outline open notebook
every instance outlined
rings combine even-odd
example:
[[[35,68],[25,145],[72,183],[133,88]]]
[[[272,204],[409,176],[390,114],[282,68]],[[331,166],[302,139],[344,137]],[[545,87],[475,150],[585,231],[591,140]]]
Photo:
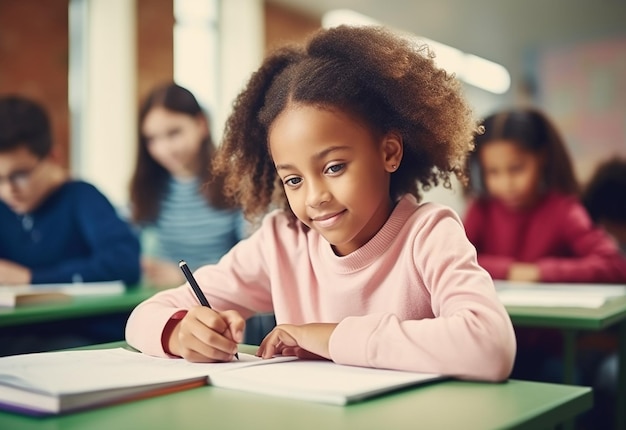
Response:
[[[106,282],[65,283],[51,284],[42,284],[11,286],[4,286],[0,287],[0,307],[13,307],[33,304],[63,302],[71,301],[73,297],[91,295],[109,295],[122,294],[125,290],[125,286],[123,282],[119,281],[110,281]]]
[[[339,365],[329,361],[300,360],[294,357],[277,357],[265,360],[249,354],[239,353],[240,359],[225,363],[193,363],[180,359],[158,358],[120,348],[107,349],[51,352],[19,355],[0,358],[0,407],[27,414],[56,414],[128,401],[209,384],[213,386],[338,405],[343,405],[404,387],[441,379],[442,375],[365,368]]]
[[[495,285],[499,298],[504,305],[515,306],[573,307],[590,308],[598,308],[613,299],[626,296],[626,285],[600,284],[558,283],[528,283],[496,280]]]

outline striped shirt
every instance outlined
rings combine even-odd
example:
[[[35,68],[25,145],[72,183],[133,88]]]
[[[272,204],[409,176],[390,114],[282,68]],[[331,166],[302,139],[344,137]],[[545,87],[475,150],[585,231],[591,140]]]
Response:
[[[210,205],[200,191],[201,184],[198,178],[185,181],[170,177],[167,194],[161,203],[160,212],[156,222],[142,232],[142,239],[144,250],[144,254],[168,261],[177,262],[182,259],[186,260],[192,271],[206,264],[215,263],[241,239],[246,236],[247,223],[245,222],[241,211],[218,209]]]

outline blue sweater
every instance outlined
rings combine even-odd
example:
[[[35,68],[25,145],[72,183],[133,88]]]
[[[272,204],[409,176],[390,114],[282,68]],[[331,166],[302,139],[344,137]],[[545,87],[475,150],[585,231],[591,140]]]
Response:
[[[107,198],[92,185],[81,181],[69,181],[56,190],[31,214],[17,214],[0,201],[0,259],[6,259],[27,267],[32,271],[32,284],[48,283],[87,282],[120,280],[128,284],[138,283],[140,276],[140,247],[138,239],[127,223],[120,218]]]
[[[247,224],[241,211],[218,209],[209,204],[201,192],[202,187],[200,179],[180,180],[170,177],[167,192],[161,202],[159,215],[155,222],[143,229],[142,236],[142,246],[144,253],[166,261],[177,263],[180,259],[185,259],[192,272],[204,265],[215,263],[246,235]]]

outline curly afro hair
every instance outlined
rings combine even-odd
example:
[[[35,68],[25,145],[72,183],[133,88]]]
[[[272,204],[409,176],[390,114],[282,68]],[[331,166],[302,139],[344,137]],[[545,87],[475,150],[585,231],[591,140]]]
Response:
[[[370,126],[374,133],[398,132],[403,139],[404,153],[401,165],[391,176],[390,195],[394,200],[409,192],[421,199],[420,189],[426,190],[441,183],[450,189],[452,173],[465,183],[465,159],[473,147],[472,141],[478,126],[464,97],[458,80],[435,65],[431,51],[424,45],[419,45],[383,27],[340,27],[315,32],[303,46],[285,46],[268,55],[234,102],[233,111],[227,121],[223,141],[214,160],[214,171],[225,174],[225,194],[240,203],[248,219],[263,215],[271,206],[289,209],[288,202],[268,149],[268,132],[273,122],[289,103],[306,104],[328,109],[337,109],[354,115]]]

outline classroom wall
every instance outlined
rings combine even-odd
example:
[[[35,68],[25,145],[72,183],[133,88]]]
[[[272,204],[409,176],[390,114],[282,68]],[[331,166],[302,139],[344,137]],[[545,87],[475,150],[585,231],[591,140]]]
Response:
[[[583,183],[597,161],[605,155],[626,152],[626,133],[622,123],[626,108],[624,57],[624,39],[598,38],[592,42],[579,40],[563,41],[560,46],[535,46],[531,62],[528,57],[528,49],[519,53],[521,68],[534,71],[535,84],[541,84],[540,93],[531,94],[533,102],[547,107],[572,144],[572,151],[580,178]],[[67,97],[68,49],[68,0],[0,0],[0,93],[19,92],[40,101],[50,111],[59,162],[67,167],[71,164],[69,118]],[[135,82],[129,104],[133,114],[147,91],[155,85],[173,79],[173,0],[131,0],[135,3],[136,59]],[[226,5],[235,12],[252,4],[255,10],[261,5],[262,24],[245,34],[249,44],[260,44],[265,53],[287,42],[300,42],[321,25],[319,17],[303,13],[269,0],[230,0]],[[525,82],[514,82],[512,90],[506,96],[496,96],[466,85],[466,93],[477,114],[481,116],[510,103],[526,102],[529,96],[523,92]],[[428,197],[462,210],[463,202],[459,192],[434,189]],[[128,177],[111,186],[120,203],[124,203]],[[133,160],[135,134],[123,147],[125,151],[119,155],[128,164]],[[247,67],[258,61],[263,52],[256,54],[245,53]],[[217,119],[224,119],[231,101],[225,99]],[[229,38],[245,37],[235,24]],[[224,51],[224,62],[237,60]],[[222,73],[235,69],[237,64],[230,64]],[[221,127],[222,121],[216,121],[214,125]]]
[[[321,27],[321,20],[286,7],[266,1],[264,5],[265,13],[265,41],[266,53],[287,43],[296,43],[303,42],[309,34]]]
[[[0,0],[0,94],[17,93],[36,100],[46,108],[50,116],[55,145],[54,153],[58,161],[65,167],[69,168],[71,163],[70,136],[70,118],[68,102],[69,44],[68,12],[69,0]],[[159,83],[173,79],[173,35],[171,30],[174,22],[172,0],[136,0],[136,60],[137,90],[132,93],[132,109],[135,110],[147,89]]]
[[[597,165],[611,156],[626,157],[626,36],[614,36],[577,43],[563,43],[545,46],[535,50],[533,56],[528,59],[537,82],[536,101],[550,113],[562,132],[574,161],[577,177],[582,183],[588,182]]]
[[[62,165],[69,166],[69,129],[68,88],[68,8],[69,0],[0,0],[0,94],[19,94],[30,98],[42,104],[49,113],[55,143],[54,154]]]
[[[89,0],[86,8],[84,32],[81,37],[86,40],[86,48],[82,54],[82,63],[80,78],[83,83],[83,89],[73,101],[72,111],[81,110],[80,122],[81,127],[72,138],[72,174],[97,186],[116,206],[126,205],[128,180],[132,171],[136,151],[133,144],[136,140],[136,96],[137,92],[136,57],[136,0]]]
[[[173,36],[174,16],[172,0],[137,0],[137,92],[140,101],[154,86],[173,79]]]
[[[93,106],[81,118],[81,126],[74,136],[70,138],[70,119],[68,103],[68,67],[69,49],[68,12],[69,0],[0,0],[0,93],[17,92],[40,101],[50,112],[60,162],[77,176],[92,181],[118,205],[125,205],[130,174],[129,169],[134,159],[135,132],[124,131],[131,127],[136,128],[134,116],[141,101],[149,90],[160,83],[173,80],[173,29],[174,23],[173,0],[133,0],[134,24],[128,25],[109,15],[115,10],[123,11],[127,6],[118,6],[97,0],[88,2],[88,9],[101,9],[87,18],[91,21],[85,26],[84,42],[87,49],[82,78],[84,82],[79,91],[85,106]],[[245,12],[247,33],[232,25],[233,31],[224,34],[231,42],[252,45],[248,40],[257,40],[260,45],[244,55],[253,69],[257,67],[269,45],[279,44],[283,40],[301,40],[306,34],[319,26],[319,20],[301,16],[267,4],[261,0],[231,0],[223,5],[222,12],[230,15]],[[130,37],[133,47],[118,45],[121,49],[120,55],[105,54],[116,42],[115,33],[134,31],[136,37]],[[222,72],[230,75],[243,67],[238,67],[225,48]],[[129,67],[135,70],[134,77],[128,85],[113,81],[112,73],[128,74]],[[134,51],[137,60],[127,65],[119,57]],[[221,88],[229,94],[238,92],[241,84],[233,83],[237,88]],[[112,167],[120,171],[114,181],[109,173]],[[224,111],[229,108],[232,100],[223,100]],[[89,61],[98,61],[101,66],[89,68]],[[261,21],[253,26],[255,13],[261,17]],[[79,147],[70,148],[70,139]],[[215,119],[225,119],[226,113]],[[113,128],[110,123],[120,123]],[[105,100],[107,105],[99,106]],[[245,54],[239,49],[238,54]]]

